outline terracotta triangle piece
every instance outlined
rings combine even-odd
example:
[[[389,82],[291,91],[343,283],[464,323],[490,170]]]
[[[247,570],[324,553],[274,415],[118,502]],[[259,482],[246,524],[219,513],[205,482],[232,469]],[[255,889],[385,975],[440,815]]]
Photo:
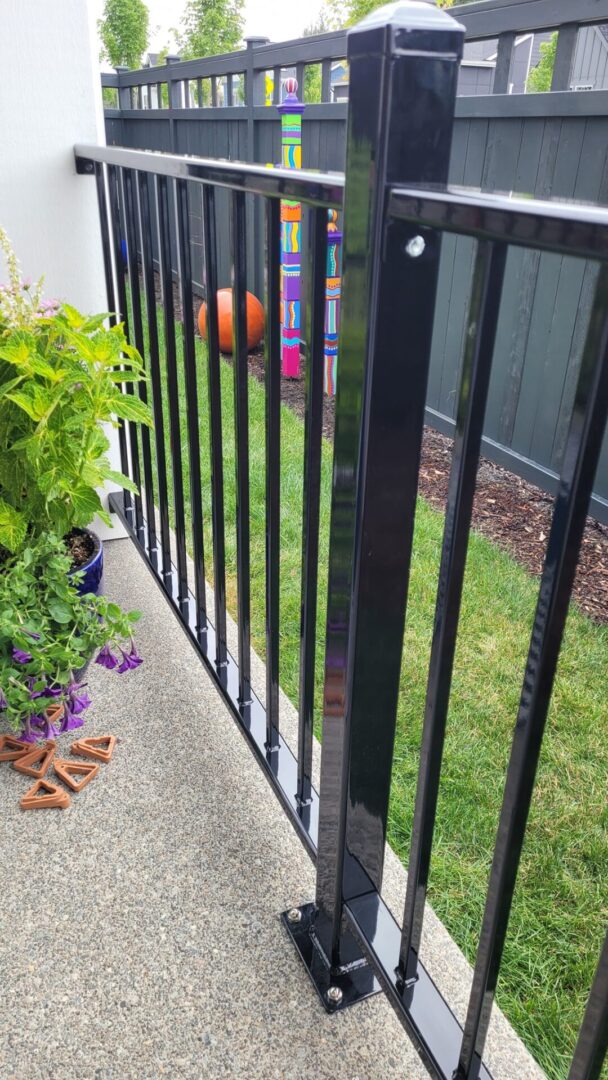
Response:
[[[41,779],[46,773],[48,768],[56,753],[56,743],[52,740],[48,740],[41,746],[37,747],[23,757],[13,762],[13,767],[18,771],[26,775],[32,776],[36,779]]]
[[[88,782],[94,778],[99,771],[100,765],[94,762],[72,762],[61,759],[55,759],[53,764],[54,770],[58,777],[60,779],[75,792],[81,791]],[[80,782],[74,778],[79,775],[83,776]]]
[[[71,751],[72,755],[89,757],[106,763],[110,761],[117,741],[115,736],[109,735],[104,736],[83,738],[73,743],[71,747]]]
[[[32,753],[33,749],[32,744],[21,740],[8,734],[0,735],[0,762],[14,761]]]
[[[61,788],[40,778],[20,800],[20,807],[25,810],[51,808],[66,808],[70,806],[71,800],[69,794]]]

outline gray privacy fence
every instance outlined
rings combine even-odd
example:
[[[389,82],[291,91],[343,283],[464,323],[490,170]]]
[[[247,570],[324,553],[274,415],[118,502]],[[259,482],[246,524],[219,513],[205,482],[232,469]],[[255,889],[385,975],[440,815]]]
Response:
[[[466,27],[468,42],[496,41],[492,93],[458,98],[449,182],[491,190],[608,204],[608,90],[574,91],[569,87],[580,35],[608,21],[608,0],[485,0],[451,10]],[[270,164],[280,162],[280,119],[275,107],[284,75],[295,72],[305,97],[312,80],[305,73],[314,69],[321,102],[307,103],[302,126],[302,167],[343,170],[348,105],[335,99],[337,71],[344,82],[345,33],[339,32],[277,44],[250,38],[244,51],[180,63],[171,57],[164,66],[101,76],[104,88],[117,96],[118,108],[106,108],[106,132],[108,144]],[[553,494],[556,488],[596,275],[592,265],[573,258],[512,249],[509,256],[484,433],[484,454]],[[444,236],[427,405],[427,422],[448,434],[452,432],[473,257],[473,241]],[[551,94],[507,94],[515,51],[524,34],[559,29]],[[261,297],[263,293],[261,224],[252,205],[248,206],[248,286]],[[218,190],[219,285],[229,285],[228,205]],[[602,452],[590,512],[608,523],[608,437]],[[193,200],[191,223],[193,275],[196,283],[203,281],[201,204]]]

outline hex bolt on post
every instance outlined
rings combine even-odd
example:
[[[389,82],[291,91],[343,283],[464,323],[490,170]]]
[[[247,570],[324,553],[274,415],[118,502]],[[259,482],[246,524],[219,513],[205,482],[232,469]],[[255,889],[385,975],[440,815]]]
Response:
[[[299,923],[302,919],[302,915],[301,911],[297,908],[293,908],[288,911],[287,916],[288,921],[293,924]]]
[[[329,1002],[333,1005],[338,1005],[342,1002],[343,996],[343,992],[339,987],[335,986],[331,986],[327,991],[326,995]]]
[[[417,235],[409,239],[405,246],[405,253],[412,258],[418,258],[423,254],[426,247],[426,243],[424,239],[421,235]]]

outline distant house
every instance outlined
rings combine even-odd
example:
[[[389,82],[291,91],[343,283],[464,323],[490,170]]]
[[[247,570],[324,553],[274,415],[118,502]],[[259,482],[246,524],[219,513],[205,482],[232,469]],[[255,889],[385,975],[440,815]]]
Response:
[[[608,89],[608,23],[594,27],[584,27],[579,31],[573,64],[571,79],[571,88],[575,90]]]
[[[582,27],[579,31],[573,63],[570,84],[572,90],[608,89],[608,25]],[[496,64],[498,43],[495,38],[480,42],[465,43],[464,52],[458,87],[458,95],[465,96],[492,93],[493,73]],[[529,74],[537,65],[541,57],[541,44],[550,40],[551,31],[533,34],[528,32],[515,39],[508,92],[514,94],[525,93]]]

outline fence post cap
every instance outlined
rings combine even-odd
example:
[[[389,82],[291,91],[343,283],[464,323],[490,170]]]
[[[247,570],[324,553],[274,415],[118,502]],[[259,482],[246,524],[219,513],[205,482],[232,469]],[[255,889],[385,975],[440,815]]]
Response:
[[[166,64],[170,64],[177,63],[181,61],[181,57],[175,54],[171,54],[166,56],[165,60]]]
[[[252,48],[256,46],[260,46],[265,45],[270,43],[270,39],[265,36],[249,35],[244,38],[245,43],[248,47]]]
[[[359,34],[363,35],[373,31],[385,30],[393,33],[390,44],[394,48],[397,44],[394,35],[399,35],[399,46],[407,48],[407,42],[402,39],[402,34],[437,32],[458,33],[463,39],[466,28],[443,9],[437,6],[435,0],[396,0],[396,2],[385,5],[371,12],[358,22],[348,33],[349,44],[352,48],[352,39],[356,39]]]

